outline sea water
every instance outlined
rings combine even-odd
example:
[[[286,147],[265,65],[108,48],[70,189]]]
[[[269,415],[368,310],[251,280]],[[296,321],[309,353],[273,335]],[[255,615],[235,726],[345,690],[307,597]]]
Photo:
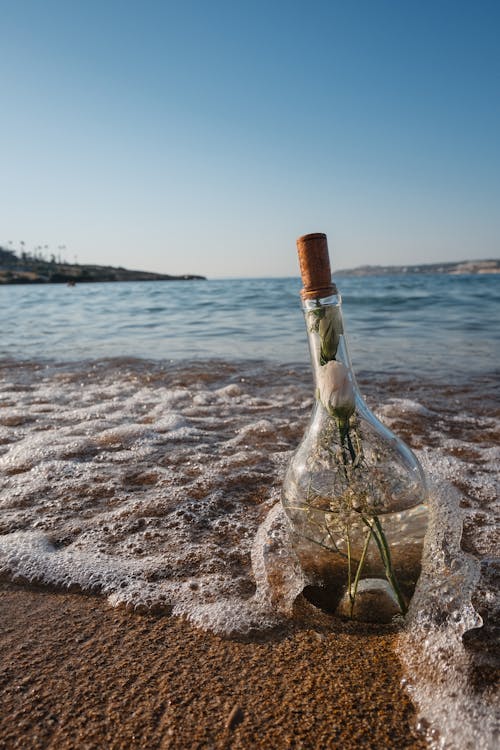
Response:
[[[262,280],[30,286],[0,287],[0,574],[10,580],[35,582],[105,595],[112,605],[184,615],[201,627],[228,634],[261,631],[294,619],[294,602],[306,583],[291,549],[279,498],[285,467],[306,426],[313,400],[305,331],[298,300],[298,279]],[[499,276],[415,276],[339,279],[352,357],[363,393],[379,418],[410,444],[422,463],[431,487],[431,532],[427,537],[423,572],[398,644],[409,690],[419,708],[421,727],[437,748],[493,748],[497,741],[492,680],[494,625],[498,612],[495,584],[495,504],[498,494],[498,452]]]

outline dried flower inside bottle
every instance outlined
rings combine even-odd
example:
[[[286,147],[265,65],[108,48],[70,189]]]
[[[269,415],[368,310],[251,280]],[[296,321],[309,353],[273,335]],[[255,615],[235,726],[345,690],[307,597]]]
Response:
[[[295,550],[311,584],[323,588],[322,601],[329,600],[328,608],[339,615],[369,621],[387,621],[397,614],[405,614],[420,572],[423,542],[427,524],[427,489],[422,469],[412,451],[374,416],[360,395],[349,358],[343,325],[340,295],[326,275],[330,273],[326,236],[315,234],[298,239],[299,253],[304,286],[302,297],[316,387],[316,400],[309,428],[290,462],[283,485],[282,504],[291,523]]]

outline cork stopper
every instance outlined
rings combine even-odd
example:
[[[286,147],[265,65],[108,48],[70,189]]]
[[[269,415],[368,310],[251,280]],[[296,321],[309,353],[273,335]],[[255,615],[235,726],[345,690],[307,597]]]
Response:
[[[332,282],[327,240],[326,233],[314,233],[302,236],[297,239],[297,245],[301,275],[304,286],[301,292],[302,299],[317,299],[326,297],[337,293],[336,287]]]

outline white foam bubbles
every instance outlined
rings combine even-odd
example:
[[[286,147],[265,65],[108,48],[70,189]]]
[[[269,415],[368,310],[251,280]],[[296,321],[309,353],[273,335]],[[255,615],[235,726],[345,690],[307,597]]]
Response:
[[[460,546],[464,514],[460,507],[461,493],[442,476],[457,476],[455,461],[439,457],[429,460],[429,451],[423,457],[430,480],[431,492],[430,509],[431,513],[430,532],[427,537],[423,569],[407,618],[407,627],[399,638],[399,653],[409,677],[405,684],[420,713],[419,727],[426,736],[431,747],[441,750],[492,750],[497,747],[498,719],[492,687],[478,693],[473,684],[474,657],[465,647],[462,636],[469,631],[482,626],[483,621],[471,602],[480,578],[479,561],[473,556],[464,552]]]
[[[271,366],[247,367],[244,378],[233,366],[159,366],[151,363],[111,362],[4,370],[0,393],[0,460],[3,474],[0,495],[0,571],[11,578],[102,593],[112,605],[143,609],[154,608],[186,617],[198,625],[222,633],[243,633],[270,627],[293,617],[294,603],[305,582],[290,545],[278,498],[286,461],[300,438],[311,406],[309,375]],[[460,750],[472,741],[483,750],[492,739],[491,702],[486,691],[482,705],[469,680],[474,661],[462,642],[462,634],[482,623],[475,606],[485,618],[494,610],[492,512],[495,489],[492,421],[447,405],[448,417],[410,399],[396,399],[392,398],[377,411],[411,442],[418,433],[418,453],[432,484],[434,524],[427,549],[423,575],[410,610],[408,631],[401,636],[401,656],[407,667],[409,688],[433,742]],[[467,729],[461,732],[460,717],[467,714]]]
[[[299,408],[291,395],[273,402],[258,395],[268,388],[249,382],[228,382],[226,372],[206,383],[197,373],[151,373],[139,363],[126,367],[111,363],[94,367],[47,367],[30,379],[29,389],[15,391],[22,410],[29,415],[36,409],[36,422],[7,418],[9,439],[0,446],[0,461],[7,477],[0,499],[3,511],[0,523],[0,562],[4,575],[34,582],[104,593],[114,605],[166,609],[219,632],[245,631],[274,624],[279,620],[252,574],[252,544],[259,525],[275,499],[282,459],[290,445],[290,429],[285,439],[279,430]],[[2,395],[6,401],[11,387],[6,383]]]

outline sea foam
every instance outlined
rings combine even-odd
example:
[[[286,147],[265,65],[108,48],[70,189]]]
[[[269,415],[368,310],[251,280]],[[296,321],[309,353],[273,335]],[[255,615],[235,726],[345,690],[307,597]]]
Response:
[[[290,544],[287,523],[279,505],[280,486],[287,462],[302,433],[312,403],[306,371],[254,363],[237,366],[218,362],[168,365],[130,360],[106,361],[69,365],[25,364],[4,368],[0,394],[0,574],[10,580],[38,583],[105,595],[111,605],[140,610],[151,609],[188,618],[197,625],[227,635],[246,634],[288,623],[294,616],[294,603],[306,583]],[[432,402],[389,396],[377,406],[381,418],[414,446],[431,483],[431,531],[428,535],[423,573],[398,645],[407,673],[407,687],[420,710],[420,723],[432,743],[441,748],[493,748],[495,739],[493,697],[487,685],[479,697],[470,674],[478,667],[462,636],[481,627],[482,620],[495,614],[493,579],[493,502],[496,496],[494,421],[487,415],[461,411],[448,402],[440,412]]]

